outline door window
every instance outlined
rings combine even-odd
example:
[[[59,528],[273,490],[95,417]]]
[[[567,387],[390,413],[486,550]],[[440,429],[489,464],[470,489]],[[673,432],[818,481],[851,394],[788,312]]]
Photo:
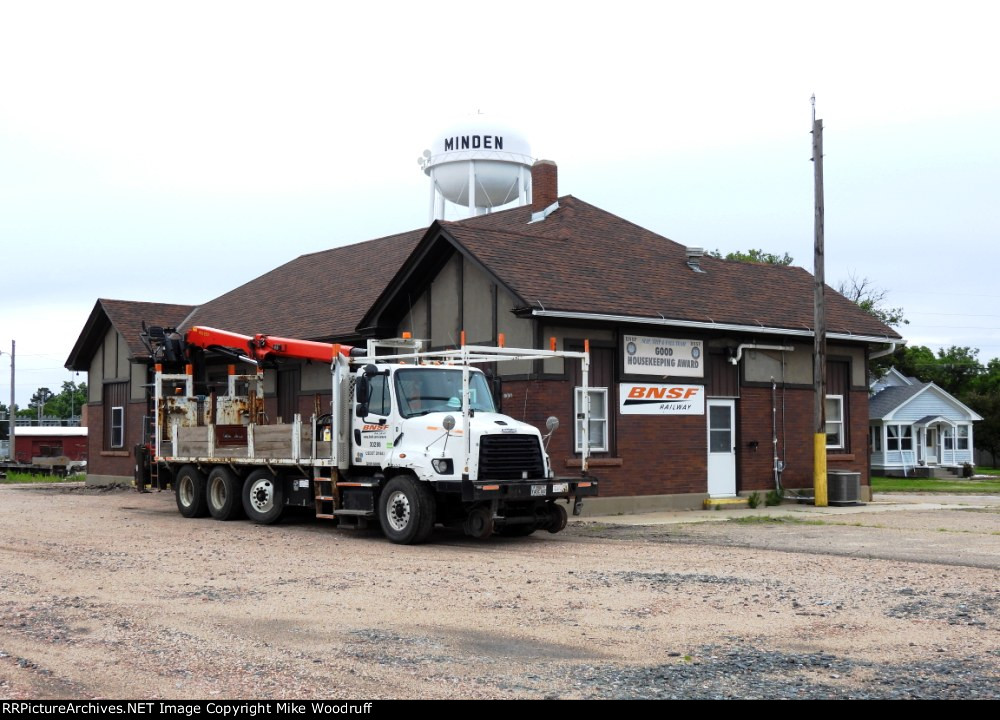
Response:
[[[732,435],[732,415],[728,406],[709,406],[710,415],[709,450],[714,453],[731,453],[733,448]]]

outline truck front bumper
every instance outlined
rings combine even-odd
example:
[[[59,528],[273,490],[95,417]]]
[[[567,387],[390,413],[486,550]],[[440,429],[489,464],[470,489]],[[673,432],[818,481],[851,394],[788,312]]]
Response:
[[[547,479],[497,480],[475,481],[464,478],[461,482],[462,501],[469,502],[492,500],[521,501],[566,499],[598,496],[598,479],[590,476],[582,477]]]

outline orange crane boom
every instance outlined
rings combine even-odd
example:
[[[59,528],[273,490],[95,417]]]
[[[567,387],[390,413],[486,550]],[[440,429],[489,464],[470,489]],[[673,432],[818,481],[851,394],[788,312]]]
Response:
[[[185,339],[188,344],[207,349],[214,347],[228,348],[246,353],[246,359],[259,363],[273,357],[285,357],[315,360],[330,363],[337,355],[350,356],[353,346],[327,343],[266,335],[261,333],[251,336],[209,327],[195,326],[188,330]]]

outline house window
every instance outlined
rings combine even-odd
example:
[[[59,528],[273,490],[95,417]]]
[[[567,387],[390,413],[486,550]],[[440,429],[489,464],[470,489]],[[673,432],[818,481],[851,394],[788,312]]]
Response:
[[[944,446],[946,450],[958,449],[959,450],[969,450],[969,426],[963,425],[958,427],[952,432],[945,431],[944,438]]]
[[[844,448],[843,396],[837,395],[831,395],[826,397],[826,433],[827,437],[826,446],[829,449],[840,449]]]
[[[588,439],[590,452],[608,452],[609,448],[608,431],[608,388],[589,388],[590,404],[590,413]],[[576,452],[582,452],[583,446],[583,424],[582,415],[584,411],[583,403],[584,399],[583,388],[577,387],[574,394],[575,398],[575,409],[574,416],[580,419],[575,423],[576,429],[575,436]]]
[[[111,409],[110,448],[120,448],[124,446],[124,407],[116,406]]]
[[[957,450],[969,450],[970,448],[969,441],[970,427],[965,425],[957,427]]]
[[[870,429],[872,450],[875,452],[882,452],[882,428],[879,426],[872,426]]]
[[[912,450],[912,427],[908,425],[887,425],[888,434],[886,447],[888,451]]]

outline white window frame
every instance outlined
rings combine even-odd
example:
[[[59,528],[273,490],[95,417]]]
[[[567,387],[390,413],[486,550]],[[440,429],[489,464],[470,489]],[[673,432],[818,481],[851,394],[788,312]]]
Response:
[[[944,449],[951,451],[957,450],[966,451],[970,449],[970,427],[967,425],[959,425],[951,429],[951,432],[945,431],[944,436]]]
[[[887,436],[886,451],[899,452],[912,452],[913,448],[913,429],[911,425],[897,424],[887,425]],[[893,437],[888,431],[889,427],[896,428],[897,437]],[[910,444],[908,448],[903,447],[904,440]],[[896,448],[890,447],[894,440],[896,444]]]
[[[608,402],[609,395],[608,388],[599,388],[592,387],[588,388],[591,398],[590,421],[591,429],[599,422],[601,442],[599,446],[591,442],[589,449],[589,453],[600,452],[609,452],[609,418],[610,410]],[[574,417],[579,418],[584,410],[582,405],[583,397],[583,387],[575,387],[574,392]],[[583,447],[583,437],[582,432],[583,419],[575,421],[575,452],[582,453]],[[595,413],[595,408],[603,408],[603,413]],[[604,416],[595,418],[595,414]]]
[[[125,444],[125,414],[123,406],[113,406],[111,409],[111,423],[110,427],[111,431],[110,448],[122,448]]]
[[[826,449],[845,449],[844,408],[844,395],[826,395],[826,402],[835,401],[839,404],[839,419],[835,421],[831,421],[827,411],[826,428],[827,442]],[[836,444],[830,444],[831,425],[835,427],[838,440]]]
[[[882,452],[882,444],[883,426],[872,425],[870,429],[872,441],[872,451],[880,453]]]

